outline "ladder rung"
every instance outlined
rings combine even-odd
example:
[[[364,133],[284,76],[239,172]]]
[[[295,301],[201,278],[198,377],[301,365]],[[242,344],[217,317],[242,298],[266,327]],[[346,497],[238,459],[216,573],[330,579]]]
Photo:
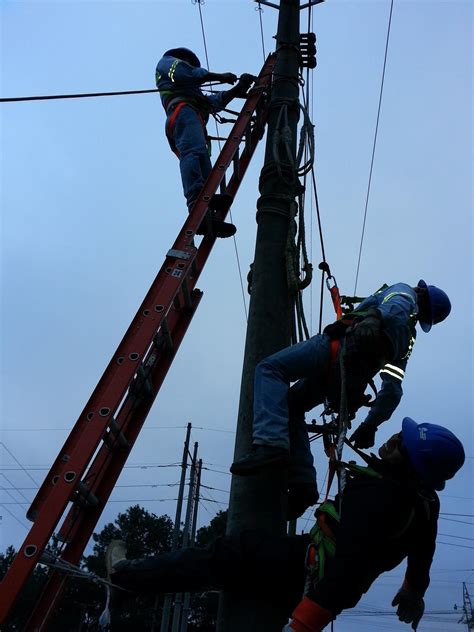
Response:
[[[113,434],[119,445],[124,448],[129,447],[129,443],[121,430],[115,420],[112,420],[109,426],[110,434]]]
[[[188,284],[186,278],[183,281],[182,285],[182,289],[184,300],[185,305],[187,309],[192,309],[192,301],[190,292]]]
[[[99,500],[82,481],[80,481],[76,490],[76,497],[79,497],[81,503],[83,503],[89,506],[98,506],[100,502]]]
[[[166,346],[170,352],[173,348],[173,343],[171,333],[169,328],[168,319],[164,318],[162,322],[161,329],[162,334],[164,338]]]
[[[240,167],[239,154],[239,150],[238,147],[233,158],[234,170],[234,175],[237,180],[240,180]]]

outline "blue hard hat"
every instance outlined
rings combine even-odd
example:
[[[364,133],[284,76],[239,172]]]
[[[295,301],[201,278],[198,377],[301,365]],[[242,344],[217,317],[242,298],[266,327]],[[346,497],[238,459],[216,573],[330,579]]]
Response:
[[[425,281],[421,279],[418,283],[418,287],[426,289],[428,293],[429,303],[430,309],[429,320],[419,320],[421,328],[424,332],[429,332],[433,324],[436,324],[446,319],[451,310],[451,303],[449,298],[444,291],[432,285],[427,285]]]
[[[188,63],[197,68],[201,67],[200,61],[196,54],[191,50],[184,47],[177,47],[179,48],[170,49],[165,52],[163,56],[170,56],[175,57]]]
[[[439,491],[444,489],[446,480],[451,479],[464,464],[465,456],[463,445],[451,431],[444,427],[429,423],[418,424],[409,417],[404,417],[402,424],[402,434],[403,444],[413,467],[422,480],[434,489]]]

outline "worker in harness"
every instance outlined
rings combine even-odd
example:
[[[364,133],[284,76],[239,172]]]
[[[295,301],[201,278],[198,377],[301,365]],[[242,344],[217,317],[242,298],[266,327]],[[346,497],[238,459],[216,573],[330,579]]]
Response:
[[[411,624],[415,631],[424,611],[424,595],[430,582],[429,573],[435,549],[440,501],[436,492],[444,489],[446,480],[451,479],[463,465],[465,458],[463,446],[457,437],[448,429],[431,423],[418,424],[410,418],[404,418],[401,433],[392,436],[378,451],[380,459],[371,454],[368,470],[351,476],[342,494],[339,526],[337,530],[335,555],[327,561],[323,579],[313,583],[308,592],[293,613],[292,621],[284,628],[284,632],[319,632],[344,609],[354,607],[380,574],[394,568],[407,556],[407,567],[404,582],[392,601],[400,620]]]
[[[316,512],[317,521],[309,534],[282,538],[259,530],[244,531],[238,537],[220,537],[206,550],[192,547],[144,559],[127,560],[123,541],[112,541],[107,553],[111,582],[137,593],[202,591],[206,589],[226,590],[269,601],[286,619],[294,612],[288,632],[315,632],[320,630],[343,609],[355,606],[363,594],[381,573],[391,570],[407,557],[406,579],[392,601],[401,620],[416,626],[423,613],[423,596],[429,584],[429,572],[435,548],[439,502],[435,489],[444,488],[444,481],[453,477],[464,462],[464,449],[453,433],[443,427],[428,423],[418,424],[406,417],[399,432],[378,450],[380,458],[364,455],[369,467],[347,464],[347,484],[341,496],[341,512],[337,501],[324,501]]]
[[[165,130],[172,151],[179,157],[184,194],[190,211],[212,168],[209,154],[210,146],[206,129],[209,115],[225,108],[231,100],[237,97],[245,98],[255,78],[245,73],[238,79],[234,73],[213,73],[202,67],[196,54],[187,48],[181,47],[167,50],[159,61],[156,70],[156,84],[167,116]],[[213,218],[212,225],[212,233],[217,237],[230,237],[237,231],[234,225]],[[201,90],[201,85],[211,80],[236,85],[229,90],[206,95]],[[231,196],[215,194],[209,204],[211,211],[228,209],[232,201]],[[203,226],[198,229],[198,234],[203,234],[207,228]]]
[[[440,289],[421,280],[415,288],[403,283],[385,286],[361,302],[353,312],[325,328],[323,333],[278,352],[260,362],[255,369],[254,394],[253,443],[250,453],[235,461],[230,468],[232,473],[243,476],[256,474],[264,467],[288,467],[288,503],[287,516],[289,520],[299,517],[307,507],[314,505],[319,497],[314,466],[305,423],[305,413],[320,404],[326,403],[326,409],[338,413],[341,394],[341,370],[344,371],[349,418],[353,419],[357,410],[368,401],[364,393],[371,378],[380,372],[382,385],[370,407],[366,417],[350,438],[358,448],[373,447],[377,427],[392,416],[402,397],[402,384],[406,366],[416,338],[416,322],[426,332],[449,315],[451,306],[448,296]],[[289,383],[297,381],[291,388]]]

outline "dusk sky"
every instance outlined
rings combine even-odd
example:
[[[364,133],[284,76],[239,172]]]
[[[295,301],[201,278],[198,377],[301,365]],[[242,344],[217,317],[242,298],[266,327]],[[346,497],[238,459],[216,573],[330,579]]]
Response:
[[[20,546],[30,527],[25,512],[139,306],[187,215],[177,163],[164,137],[164,113],[157,94],[2,104],[1,347],[2,354],[0,463],[1,547]],[[381,112],[357,291],[363,297],[386,283],[404,282],[414,285],[422,278],[448,292],[453,306],[449,319],[426,334],[420,331],[407,370],[402,403],[377,434],[377,445],[399,430],[403,416],[448,426],[464,442],[467,458],[464,468],[442,493],[438,543],[420,631],[453,632],[460,629],[462,582],[474,593],[473,419],[472,86],[473,5],[469,0],[395,0],[394,4]],[[205,467],[199,525],[205,525],[228,501],[246,323],[234,240],[218,241],[198,284],[205,294],[175,361],[99,523],[98,530],[133,503],[174,518],[179,470],[186,425],[190,421]],[[186,0],[140,2],[1,0],[1,97],[154,89],[155,64],[166,49],[184,45],[194,50],[206,64],[198,5]],[[391,0],[327,0],[313,9],[318,64],[310,84],[312,119],[316,126],[316,173],[326,255],[342,293],[353,294],[369,174]],[[211,71],[258,74],[263,61],[259,14],[252,0],[208,0],[201,6]],[[405,564],[381,577],[353,611],[346,612],[334,623],[336,632],[410,629],[395,618],[390,603],[403,578]],[[262,141],[232,209],[244,285],[255,247],[255,209],[264,145]],[[308,196],[306,215],[309,254],[316,269],[322,258],[314,208]],[[312,333],[318,333],[319,277],[316,273],[313,288],[306,290],[305,305]],[[262,6],[265,50],[273,51],[278,12]],[[321,488],[327,471],[327,460],[319,442],[312,444]],[[324,298],[324,323],[334,318],[328,292]],[[312,511],[298,521],[298,532],[312,526]],[[307,28],[306,10],[300,23]]]

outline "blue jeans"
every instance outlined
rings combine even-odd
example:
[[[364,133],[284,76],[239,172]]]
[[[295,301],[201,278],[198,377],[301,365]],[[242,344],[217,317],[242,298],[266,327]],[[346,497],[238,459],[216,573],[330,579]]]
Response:
[[[212,168],[202,122],[197,112],[189,106],[185,106],[179,112],[174,122],[173,133],[174,142],[179,153],[180,169],[184,193],[189,207],[195,201]]]
[[[326,395],[330,358],[330,339],[324,334],[315,336],[308,340],[286,348],[261,361],[256,367],[254,382],[254,403],[253,444],[281,447],[290,451],[291,463],[289,473],[289,484],[314,483],[316,476],[307,431],[305,425],[305,413],[324,401]],[[296,382],[290,389],[290,382]]]

